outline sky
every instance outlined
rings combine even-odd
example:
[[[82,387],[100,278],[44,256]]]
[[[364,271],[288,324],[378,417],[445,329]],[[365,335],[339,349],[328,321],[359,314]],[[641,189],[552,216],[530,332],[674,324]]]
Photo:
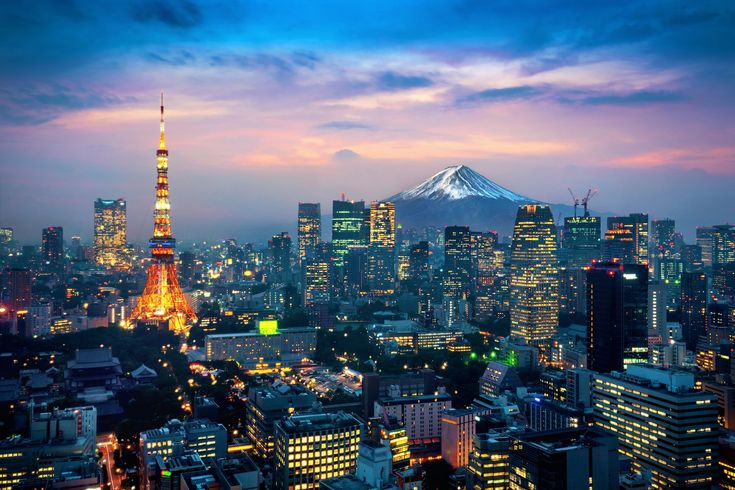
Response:
[[[465,164],[515,192],[551,203],[570,202],[568,186],[581,195],[589,188],[600,189],[590,207],[610,213],[647,212],[654,218],[672,217],[690,240],[695,226],[735,221],[735,3],[728,1],[641,1],[591,2],[587,0],[531,1],[247,1],[15,1],[0,4],[0,226],[12,226],[20,242],[39,242],[43,226],[64,225],[66,235],[91,239],[93,199],[124,197],[128,202],[129,240],[142,242],[151,234],[160,91],[165,91],[174,233],[182,240],[259,239],[295,225],[297,202],[321,202],[324,215],[343,192],[349,199],[383,199],[418,183],[448,165]]]

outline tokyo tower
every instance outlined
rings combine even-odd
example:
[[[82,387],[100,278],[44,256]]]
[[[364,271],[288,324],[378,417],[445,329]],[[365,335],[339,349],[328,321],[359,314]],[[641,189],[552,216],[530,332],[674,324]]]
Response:
[[[155,322],[159,325],[168,323],[168,329],[180,334],[187,334],[189,324],[198,318],[187,301],[179,284],[174,256],[176,242],[172,235],[170,212],[168,173],[168,153],[165,142],[164,108],[162,92],[160,111],[160,143],[156,154],[157,162],[157,179],[153,237],[149,240],[152,262],[148,269],[146,286],[139,301],[131,314],[130,319],[134,321]]]

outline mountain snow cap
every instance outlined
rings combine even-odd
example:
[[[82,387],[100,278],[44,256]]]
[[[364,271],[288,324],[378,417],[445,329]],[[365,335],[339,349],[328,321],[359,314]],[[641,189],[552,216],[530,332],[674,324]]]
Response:
[[[442,200],[457,200],[472,197],[481,197],[500,200],[507,200],[520,203],[526,203],[535,201],[524,196],[515,193],[499,185],[468,167],[462,164],[447,167],[419,185],[389,198],[392,201],[419,199]]]

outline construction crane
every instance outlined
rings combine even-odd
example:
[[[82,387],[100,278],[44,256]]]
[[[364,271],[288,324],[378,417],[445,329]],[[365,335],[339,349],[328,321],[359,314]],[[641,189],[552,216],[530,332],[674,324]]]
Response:
[[[584,217],[589,217],[588,206],[589,200],[593,197],[598,193],[597,189],[591,190],[593,189],[588,189],[587,193],[581,202],[583,207],[584,213]],[[576,212],[575,214],[576,217]],[[575,210],[576,211],[576,207]]]
[[[573,200],[574,212],[574,216],[576,219],[577,215],[577,209],[580,204],[580,200],[576,197],[570,187],[568,190]]]

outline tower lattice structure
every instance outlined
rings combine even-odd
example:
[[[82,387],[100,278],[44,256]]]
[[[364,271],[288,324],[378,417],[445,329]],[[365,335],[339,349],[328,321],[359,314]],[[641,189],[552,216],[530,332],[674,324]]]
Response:
[[[153,236],[149,242],[152,260],[147,272],[147,282],[140,299],[129,318],[134,321],[140,320],[145,321],[168,322],[169,329],[181,333],[187,333],[189,324],[197,318],[195,312],[188,303],[179,284],[174,256],[176,242],[172,234],[170,211],[168,175],[168,152],[165,141],[164,109],[163,94],[161,94],[160,119],[160,138],[159,147],[156,153],[157,163],[157,178]]]

